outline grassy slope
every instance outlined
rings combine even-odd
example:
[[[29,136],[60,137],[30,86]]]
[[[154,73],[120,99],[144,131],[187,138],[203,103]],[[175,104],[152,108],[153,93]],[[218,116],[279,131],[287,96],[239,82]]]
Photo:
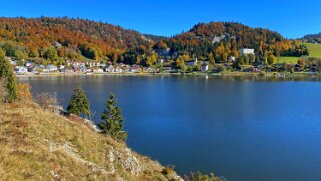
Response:
[[[308,48],[310,53],[310,57],[314,57],[321,58],[321,44],[315,44],[309,43],[305,43],[305,44]]]
[[[321,58],[321,44],[304,43],[307,47],[308,48],[310,53],[309,57],[314,57]],[[278,62],[283,63],[281,62],[286,62],[297,63],[298,57],[279,57],[279,58]]]
[[[164,168],[156,162],[132,152],[123,144],[115,142],[114,140],[97,133],[91,129],[83,122],[79,120],[72,120],[46,112],[33,103],[15,104],[0,104],[0,180],[101,180],[167,180],[178,177],[174,172],[169,175],[161,174]],[[134,168],[142,168],[136,170]],[[133,166],[133,170],[130,166]]]
[[[278,57],[278,62],[280,63],[287,62],[296,64],[298,60],[298,57]]]

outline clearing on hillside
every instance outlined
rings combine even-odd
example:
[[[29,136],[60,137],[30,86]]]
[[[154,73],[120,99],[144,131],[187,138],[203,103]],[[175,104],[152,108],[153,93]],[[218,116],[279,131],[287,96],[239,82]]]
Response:
[[[310,54],[309,57],[312,57],[321,58],[321,44],[305,43],[303,44],[306,45],[308,49]],[[278,57],[278,62],[281,63],[285,62],[294,63],[294,64],[298,62],[296,61],[301,57]]]

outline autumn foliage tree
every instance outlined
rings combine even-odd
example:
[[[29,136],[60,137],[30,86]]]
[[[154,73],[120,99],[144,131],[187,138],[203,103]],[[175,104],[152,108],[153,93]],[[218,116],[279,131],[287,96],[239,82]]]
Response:
[[[19,83],[21,84],[17,84],[17,96],[20,101],[28,101],[32,100],[32,99],[31,90],[30,92],[31,87],[30,84],[26,83],[22,84],[24,83]]]

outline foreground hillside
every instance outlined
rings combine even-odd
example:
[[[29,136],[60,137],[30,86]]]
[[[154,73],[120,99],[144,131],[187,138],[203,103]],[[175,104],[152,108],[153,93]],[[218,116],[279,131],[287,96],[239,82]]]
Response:
[[[95,132],[88,124],[76,119],[69,119],[44,111],[33,103],[18,104],[17,102],[12,104],[0,104],[0,142],[1,146],[0,153],[0,180],[179,180],[179,177],[170,169],[166,169],[156,162],[135,153],[128,148],[124,144],[118,143],[111,139]]]

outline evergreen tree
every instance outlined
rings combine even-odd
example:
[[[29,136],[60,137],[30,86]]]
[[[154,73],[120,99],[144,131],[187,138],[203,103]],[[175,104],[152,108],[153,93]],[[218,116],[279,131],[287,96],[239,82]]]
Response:
[[[104,134],[109,135],[116,139],[123,141],[125,141],[127,137],[127,133],[123,131],[122,132],[123,126],[123,118],[121,113],[121,109],[117,106],[117,102],[114,95],[112,94],[111,93],[109,99],[106,103],[107,110],[103,110],[105,111],[101,114],[101,118],[102,120],[98,125],[100,129],[101,129]]]
[[[0,79],[3,79],[5,83],[5,87],[7,91],[7,95],[5,99],[8,102],[12,102],[17,99],[17,98],[16,79],[12,68],[8,60],[7,61],[1,52],[0,61]]]
[[[83,91],[81,87],[78,87],[74,92],[74,96],[73,94],[69,103],[69,105],[67,109],[69,113],[75,114],[79,116],[83,114],[87,116],[88,118],[90,115],[90,103],[85,94],[84,89]]]

